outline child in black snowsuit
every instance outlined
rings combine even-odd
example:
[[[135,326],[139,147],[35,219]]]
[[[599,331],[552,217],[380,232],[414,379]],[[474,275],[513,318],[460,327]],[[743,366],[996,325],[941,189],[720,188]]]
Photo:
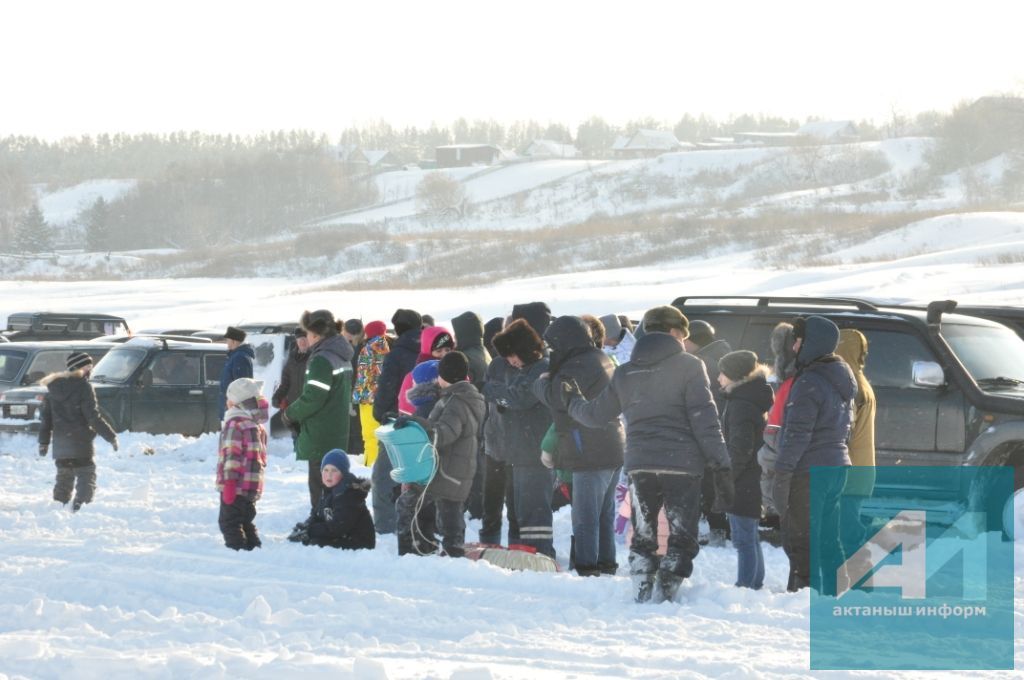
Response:
[[[321,472],[324,488],[319,502],[308,520],[297,525],[288,539],[308,545],[327,546],[346,549],[373,549],[375,545],[375,534],[373,520],[366,505],[366,499],[370,489],[370,481],[351,475],[348,455],[340,449],[333,449],[324,456],[321,463]]]

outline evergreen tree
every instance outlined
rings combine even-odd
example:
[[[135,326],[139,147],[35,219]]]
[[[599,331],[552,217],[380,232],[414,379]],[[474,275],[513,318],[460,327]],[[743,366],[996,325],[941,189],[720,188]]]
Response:
[[[16,246],[22,253],[40,253],[52,250],[52,238],[51,227],[47,224],[37,203],[33,203],[18,223],[15,230],[15,240]]]
[[[97,198],[93,205],[87,209],[83,217],[86,233],[86,243],[89,251],[103,251],[111,249],[111,232],[108,206],[102,196]]]

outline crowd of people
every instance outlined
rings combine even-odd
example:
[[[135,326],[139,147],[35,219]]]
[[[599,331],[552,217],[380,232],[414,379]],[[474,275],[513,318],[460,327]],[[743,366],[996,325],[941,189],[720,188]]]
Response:
[[[846,490],[842,484],[811,496],[808,471],[815,466],[874,465],[874,397],[862,371],[868,345],[863,335],[816,315],[777,325],[772,335],[770,366],[750,350],[733,351],[707,321],[690,321],[675,306],[648,309],[638,329],[623,315],[553,317],[546,303],[515,304],[509,317],[484,321],[472,311],[453,318],[451,331],[412,310],[398,309],[389,321],[339,320],[328,310],[304,312],[278,387],[268,401],[252,377],[251,353],[241,330],[228,328],[229,353],[222,384],[225,408],[217,470],[221,530],[228,548],[248,551],[261,545],[254,521],[266,464],[266,421],[271,402],[292,432],[296,459],[307,462],[310,512],[288,538],[296,542],[350,549],[374,549],[377,534],[397,534],[398,554],[463,556],[467,542],[465,515],[481,520],[480,544],[499,545],[507,521],[507,544],[554,558],[553,513],[560,505],[570,504],[572,534],[569,564],[581,577],[617,574],[616,534],[628,530],[629,566],[637,602],[672,598],[691,572],[701,544],[697,528],[702,514],[719,540],[729,537],[737,553],[737,586],[760,589],[766,575],[758,527],[766,515],[778,515],[789,565],[789,590],[811,586],[811,549],[861,521],[855,498],[872,490]],[[53,498],[67,504],[76,474],[79,486],[74,509],[91,500],[95,481],[92,440],[98,433],[116,444],[116,437],[98,414],[87,377],[91,359],[78,353],[69,359],[68,372],[49,377],[39,442],[44,456],[53,433],[58,476]],[[392,462],[373,434],[384,422],[398,429],[417,423],[432,441],[438,466],[429,481],[401,484],[392,479]],[[359,452],[372,471],[369,481],[352,474],[349,455]],[[835,591],[835,571],[820,587]]]

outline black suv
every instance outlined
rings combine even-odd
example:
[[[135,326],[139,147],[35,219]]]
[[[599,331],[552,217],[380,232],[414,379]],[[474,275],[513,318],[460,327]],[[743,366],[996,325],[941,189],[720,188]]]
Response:
[[[157,434],[180,434],[194,436],[220,429],[220,377],[226,358],[226,346],[207,342],[182,342],[150,337],[136,337],[122,344],[111,344],[104,357],[94,367],[90,379],[95,389],[100,410],[116,431],[133,431]],[[45,387],[32,386],[8,390],[2,402],[4,416],[20,423],[5,423],[4,430],[38,430],[37,407],[46,393]]]
[[[8,314],[6,329],[3,334],[9,341],[86,340],[107,335],[131,335],[127,322],[121,317],[105,314],[82,313],[25,312]]]
[[[878,399],[875,430],[877,465],[1002,465],[1015,467],[1015,490],[1024,489],[1024,340],[1008,327],[979,317],[957,314],[955,301],[935,301],[925,309],[878,305],[861,299],[769,297],[679,297],[671,303],[692,320],[703,319],[716,327],[716,338],[727,340],[733,349],[752,349],[765,363],[771,363],[770,334],[777,323],[812,314],[828,317],[841,328],[854,328],[864,333],[870,343],[865,371]],[[939,505],[960,489],[921,489],[921,497],[934,500]],[[878,489],[876,495],[885,496],[885,489]]]

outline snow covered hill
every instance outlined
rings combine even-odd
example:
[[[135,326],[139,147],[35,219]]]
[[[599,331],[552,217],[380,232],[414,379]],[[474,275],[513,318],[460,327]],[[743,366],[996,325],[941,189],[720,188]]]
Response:
[[[961,261],[979,264],[1014,261],[1022,249],[1002,230],[994,241],[970,236],[989,231],[992,210],[1002,210],[1001,224],[1015,225],[1023,208],[1004,197],[1005,179],[1020,173],[1019,160],[1004,156],[937,176],[927,163],[934,140],[919,136],[858,143],[689,150],[646,159],[612,160],[550,160],[440,170],[407,169],[375,175],[378,203],[366,208],[328,216],[283,231],[267,241],[212,245],[208,250],[134,253],[126,257],[74,253],[42,257],[0,256],[0,274],[9,278],[62,279],[227,276],[304,277],[320,284],[362,290],[403,287],[472,286],[528,277],[623,267],[678,264],[725,256],[751,259],[779,269],[817,265],[859,264],[915,255],[943,259],[954,242]],[[48,217],[65,220],[97,195],[113,197],[133,186],[130,181],[104,180],[43,197]],[[437,214],[427,214],[415,191],[432,171],[460,183],[465,200]],[[937,239],[908,235],[935,229],[935,224],[947,225]]]

